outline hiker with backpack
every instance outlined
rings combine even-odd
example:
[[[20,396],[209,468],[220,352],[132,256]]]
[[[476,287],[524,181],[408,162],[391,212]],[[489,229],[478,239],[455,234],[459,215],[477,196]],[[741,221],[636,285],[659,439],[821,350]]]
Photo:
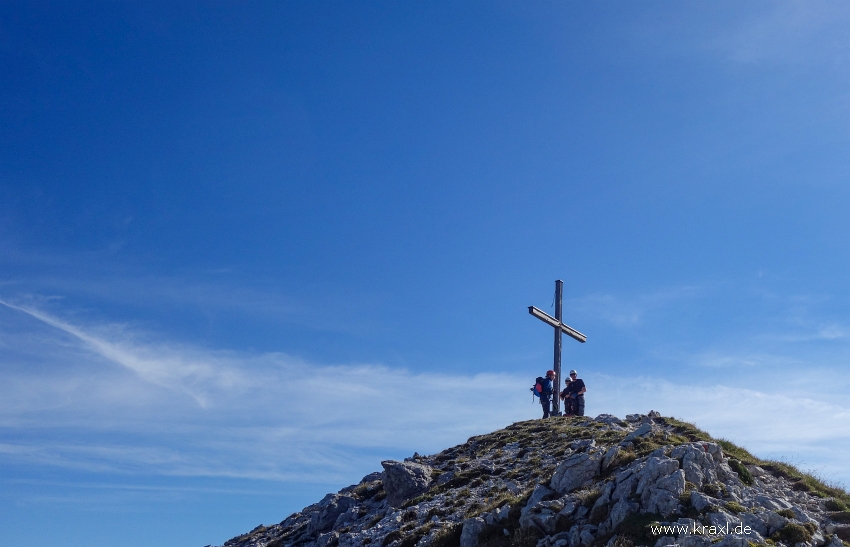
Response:
[[[577,378],[577,370],[571,370],[569,375],[570,379],[564,391],[566,392],[565,402],[565,406],[571,409],[572,415],[579,416],[584,416],[585,401],[584,396],[586,392],[586,386],[582,379]]]
[[[545,377],[538,377],[536,380],[536,384],[532,389],[534,394],[539,397],[543,410],[543,417],[544,419],[549,417],[551,413],[551,397],[553,393],[553,381],[555,377],[555,372],[552,370],[548,370]]]

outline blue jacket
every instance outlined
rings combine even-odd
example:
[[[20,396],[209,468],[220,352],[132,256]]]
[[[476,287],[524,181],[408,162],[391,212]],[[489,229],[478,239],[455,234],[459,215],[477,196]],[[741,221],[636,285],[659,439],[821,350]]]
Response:
[[[542,389],[542,392],[540,396],[541,400],[547,399],[552,396],[553,388],[553,384],[551,379],[545,378],[545,382],[541,385]]]

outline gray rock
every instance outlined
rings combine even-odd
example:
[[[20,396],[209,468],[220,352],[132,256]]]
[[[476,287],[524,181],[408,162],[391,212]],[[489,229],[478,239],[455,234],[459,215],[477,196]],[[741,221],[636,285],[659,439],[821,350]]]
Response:
[[[308,529],[309,535],[315,535],[329,531],[335,523],[338,517],[356,505],[356,500],[349,496],[342,496],[334,494],[325,497],[319,505],[319,508],[311,513]]]
[[[553,494],[553,490],[539,483],[534,489],[526,505],[526,508],[531,508],[535,506],[539,503],[546,497]]]
[[[439,475],[435,483],[438,485],[444,484],[450,481],[455,475],[454,471],[449,471]]]
[[[629,468],[619,473],[616,477],[616,486],[614,491],[612,494],[611,499],[615,501],[625,497],[631,496],[634,492],[638,483],[638,476],[632,468]]]
[[[431,468],[423,464],[411,462],[400,462],[389,460],[381,462],[384,468],[383,479],[384,488],[387,494],[387,503],[393,507],[399,507],[406,501],[427,491],[432,481],[431,476]]]
[[[594,542],[596,533],[598,529],[597,526],[584,524],[586,525],[574,525],[569,532],[569,545],[576,547],[581,546],[586,546],[590,545]]]
[[[735,527],[741,524],[741,520],[739,518],[724,511],[716,511],[718,512],[707,513],[705,521],[707,526],[715,526],[725,530],[722,534],[730,534]]]
[[[653,427],[652,423],[644,423],[634,431],[628,434],[624,439],[625,442],[630,441],[638,437],[649,435],[653,431]]]
[[[666,517],[678,512],[680,508],[679,496],[684,492],[685,484],[684,474],[682,470],[676,470],[671,474],[658,481],[641,495],[641,506],[647,512],[660,514]]]
[[[609,425],[625,426],[627,424],[621,420],[617,417],[613,415],[609,414],[600,414],[593,420],[595,421],[605,423]]]
[[[583,439],[575,441],[570,444],[570,449],[576,451],[583,451],[587,449],[587,448],[591,448],[596,446],[595,439]]]
[[[606,534],[615,530],[628,516],[637,512],[640,508],[638,503],[630,501],[628,498],[622,498],[611,507],[607,520],[600,525],[600,533]]]
[[[768,511],[765,516],[765,520],[767,527],[767,535],[771,535],[785,526],[789,521],[788,519],[780,515],[773,511]]]
[[[333,545],[338,544],[339,540],[339,533],[333,531],[325,534],[321,534],[316,541],[316,547],[328,547],[329,545]]]
[[[339,528],[344,526],[348,524],[356,522],[359,518],[359,509],[356,505],[351,507],[347,510],[339,515],[333,524],[333,528]]]
[[[381,480],[383,476],[383,472],[373,472],[363,477],[363,478],[360,482],[360,484],[373,482],[379,480]]]
[[[720,463],[714,468],[719,481],[729,486],[744,486],[737,473],[732,470],[727,463]]]
[[[766,473],[766,471],[757,465],[750,464],[745,466],[754,477],[763,477]]]
[[[555,514],[561,509],[561,505],[554,506],[544,504],[551,503],[541,501],[554,492],[552,490],[543,485],[537,485],[532,493],[527,504],[521,511],[519,522],[521,528],[536,528],[544,533],[548,533],[554,530],[554,522]]]
[[[739,515],[744,526],[748,526],[757,533],[762,536],[769,536],[768,529],[766,520],[761,518],[759,515],[751,513],[742,513]]]
[[[671,453],[669,457],[682,460],[682,468],[685,473],[686,480],[701,488],[704,484],[717,482],[718,479],[715,471],[716,463],[713,456],[708,451],[708,443],[689,443],[676,447]]]
[[[668,516],[678,511],[680,506],[678,498],[684,490],[685,482],[684,474],[678,467],[678,461],[665,457],[652,457],[640,464],[636,472],[638,479],[635,493],[641,496],[641,509],[646,512],[657,513],[663,516]]]
[[[696,491],[692,491],[690,498],[691,504],[698,512],[703,513],[712,508],[712,507],[717,508],[723,504],[721,501]]]
[[[579,487],[590,484],[594,478],[600,474],[602,457],[600,453],[597,452],[593,453],[579,453],[573,454],[563,461],[556,469],[550,482],[550,486],[559,493],[566,494],[574,490]]]
[[[776,511],[778,510],[791,508],[791,505],[788,501],[781,498],[764,494],[756,495],[754,499],[757,504],[767,509]]]
[[[475,517],[464,520],[460,541],[460,547],[477,547],[479,542],[479,537],[481,533],[486,527],[486,523],[484,519],[480,517]]]
[[[622,451],[622,448],[618,445],[614,445],[606,451],[603,457],[601,466],[603,471],[606,470]]]

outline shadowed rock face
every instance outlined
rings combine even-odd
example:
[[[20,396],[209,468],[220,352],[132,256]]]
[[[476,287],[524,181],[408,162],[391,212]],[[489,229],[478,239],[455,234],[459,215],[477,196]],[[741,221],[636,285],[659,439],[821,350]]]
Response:
[[[383,469],[272,526],[263,526],[225,543],[225,547],[351,547],[367,545],[386,547],[476,547],[483,541],[488,547],[629,547],[637,545],[652,547],[754,547],[772,539],[777,547],[850,547],[840,539],[850,540],[850,511],[842,511],[841,502],[850,500],[842,491],[826,492],[841,499],[831,500],[809,487],[803,487],[778,466],[757,467],[758,462],[742,452],[732,452],[749,459],[749,466],[732,459],[708,435],[687,424],[654,413],[629,415],[625,421],[607,414],[592,418],[555,418],[520,422],[431,456],[414,455],[403,462],[383,461]]]
[[[384,467],[383,480],[383,485],[387,495],[387,503],[392,507],[398,508],[406,501],[427,491],[432,481],[431,477],[432,469],[426,465],[410,462],[400,462],[390,460],[380,463]]]

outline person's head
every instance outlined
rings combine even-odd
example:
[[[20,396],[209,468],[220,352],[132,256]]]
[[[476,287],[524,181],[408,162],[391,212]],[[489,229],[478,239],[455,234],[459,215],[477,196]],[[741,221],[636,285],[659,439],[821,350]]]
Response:
[[[555,377],[555,372],[552,370],[548,370],[546,374],[547,378],[552,379],[556,378]]]
[[[570,378],[574,381],[577,377],[577,371],[575,370],[571,370],[569,374]]]

